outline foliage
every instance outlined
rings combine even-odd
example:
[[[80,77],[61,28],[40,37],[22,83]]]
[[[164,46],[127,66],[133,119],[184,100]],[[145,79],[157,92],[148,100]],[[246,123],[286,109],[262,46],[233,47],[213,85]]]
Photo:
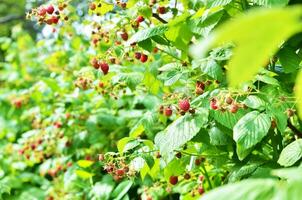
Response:
[[[39,25],[41,30],[35,39],[19,25],[13,27],[11,37],[0,37],[0,46],[6,58],[0,64],[0,156],[0,195],[2,199],[91,199],[96,200],[117,199],[181,199],[185,200],[198,199],[248,199],[252,200],[285,199],[299,199],[301,186],[300,165],[302,154],[301,142],[302,132],[302,84],[301,59],[302,9],[295,1],[281,0],[266,0],[156,1],[138,0],[118,1],[66,1],[59,0],[48,2],[28,12],[26,17]]]

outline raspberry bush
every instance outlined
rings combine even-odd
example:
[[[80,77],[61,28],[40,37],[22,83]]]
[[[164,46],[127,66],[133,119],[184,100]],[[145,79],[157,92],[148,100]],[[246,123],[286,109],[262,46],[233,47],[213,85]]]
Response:
[[[1,138],[0,153],[0,194],[2,199],[30,199],[65,200],[90,199],[94,200],[163,199],[241,200],[300,199],[302,144],[302,62],[302,8],[299,1],[285,0],[201,0],[160,0],[105,0],[89,1],[53,0],[28,10],[26,18],[36,24],[37,37],[35,39],[18,25],[11,28],[12,36],[0,38],[1,47],[4,57],[0,64],[0,134]]]

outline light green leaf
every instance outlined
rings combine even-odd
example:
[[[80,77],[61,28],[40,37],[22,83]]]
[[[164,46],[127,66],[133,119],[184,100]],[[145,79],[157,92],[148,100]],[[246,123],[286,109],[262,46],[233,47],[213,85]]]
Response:
[[[264,109],[265,105],[265,101],[263,100],[259,97],[254,95],[252,95],[248,96],[244,101],[244,104],[251,108],[256,109]]]
[[[89,167],[95,162],[88,160],[81,160],[77,161],[77,163],[80,167],[85,168]]]
[[[209,130],[210,142],[213,145],[224,145],[231,144],[231,142],[230,137],[218,128],[217,127],[213,127]]]
[[[164,131],[157,134],[155,138],[155,143],[160,149],[161,154],[167,154],[174,151],[174,150],[178,148],[190,140],[198,133],[202,126],[204,128],[208,120],[208,110],[204,109],[199,109],[194,115],[188,114],[179,118],[167,127]]]
[[[114,200],[118,200],[122,199],[124,195],[128,192],[131,187],[133,183],[131,180],[127,180],[122,182],[115,188],[116,189],[112,192],[112,196]]]
[[[252,0],[252,2],[258,5],[267,6],[284,6],[288,4],[289,0]]]
[[[302,71],[301,69],[297,77],[295,86],[295,90],[294,90],[296,98],[297,103],[298,113],[301,120],[302,118]]]
[[[151,28],[143,29],[134,34],[127,42],[129,45],[135,42],[139,42],[147,39],[157,35],[161,35],[165,33],[168,29],[168,27],[166,26],[156,26]]]
[[[212,34],[210,38],[207,38],[195,46],[192,51],[195,57],[198,58],[202,57],[210,48],[227,43],[233,42],[235,46],[233,49],[233,55],[228,64],[227,77],[231,86],[237,86],[247,81],[251,80],[261,67],[265,65],[269,59],[278,49],[280,45],[292,35],[302,30],[302,23],[300,19],[302,12],[301,7],[297,6],[295,7],[267,9],[255,9],[247,14],[237,18],[222,25]]]
[[[264,136],[266,136],[267,133],[270,127],[271,123],[270,119],[268,115],[263,113],[259,113],[258,111],[252,111],[241,118],[234,127],[233,130],[233,138],[236,142],[240,146],[245,149],[248,149],[252,147],[262,140]]]
[[[283,68],[285,73],[289,73],[297,71],[298,68],[299,70],[299,65],[301,61],[301,58],[296,54],[294,49],[292,49],[289,47],[284,47],[286,48],[282,48],[278,53],[279,59]]]
[[[226,185],[215,189],[210,191],[200,198],[202,200],[244,200],[269,200],[273,199],[274,192],[275,180],[271,179],[249,179],[251,180],[246,180],[236,183]]]
[[[92,177],[93,176],[95,175],[93,174],[83,170],[75,170],[76,175],[84,179],[88,179]]]
[[[285,166],[287,167],[292,165],[296,163],[302,156],[302,139],[299,139],[295,141],[286,146],[282,151],[278,160],[278,163],[283,166]]]

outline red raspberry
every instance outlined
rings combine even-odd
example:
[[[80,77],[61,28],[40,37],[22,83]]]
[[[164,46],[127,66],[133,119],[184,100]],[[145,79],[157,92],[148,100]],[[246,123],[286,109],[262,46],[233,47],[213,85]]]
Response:
[[[140,57],[141,62],[145,63],[148,59],[148,56],[144,54],[141,54],[141,59]]]
[[[162,6],[160,6],[159,8],[158,6],[157,12],[160,14],[165,14],[166,12],[166,8]]]
[[[236,113],[238,111],[238,107],[237,104],[232,104],[230,108],[230,112],[232,113]]]
[[[199,188],[198,186],[198,192],[201,196],[204,192],[204,189],[201,185]]]
[[[22,101],[20,100],[15,100],[14,99],[13,104],[16,108],[21,108],[22,106]]]
[[[142,17],[141,15],[137,17],[136,22],[140,23],[144,21],[145,20],[143,16]]]
[[[96,69],[98,69],[100,67],[99,62],[96,58],[93,58],[90,62],[91,65]]]
[[[103,82],[99,82],[99,87],[102,88],[104,87],[104,83]]]
[[[178,103],[179,108],[183,111],[186,112],[190,109],[190,104],[188,100],[186,99],[182,100],[181,99]]]
[[[89,7],[91,11],[92,10],[95,10],[96,8],[96,4],[95,3],[91,3]]]
[[[178,183],[178,176],[170,176],[169,180],[170,184],[175,185]]]
[[[138,52],[135,53],[135,58],[139,60],[141,58],[142,54]]]
[[[123,176],[125,172],[124,169],[117,169],[115,173],[115,174],[119,176]]]
[[[52,14],[54,12],[54,8],[53,5],[49,5],[46,9],[46,11],[48,14]]]
[[[59,18],[55,16],[52,16],[51,19],[52,24],[57,24],[59,20]]]
[[[120,35],[123,40],[126,41],[128,40],[128,34],[126,32],[122,32]]]
[[[39,7],[38,14],[40,16],[45,16],[47,11],[46,10],[45,8],[41,7],[40,9]]]
[[[105,76],[107,74],[109,70],[109,66],[106,62],[102,62],[101,64],[100,62],[100,67],[104,74]]]
[[[173,111],[172,110],[170,107],[167,107],[164,112],[165,116],[169,117],[170,116],[171,116]]]
[[[212,99],[210,103],[210,105],[211,109],[216,110],[218,109],[218,107],[216,99]]]

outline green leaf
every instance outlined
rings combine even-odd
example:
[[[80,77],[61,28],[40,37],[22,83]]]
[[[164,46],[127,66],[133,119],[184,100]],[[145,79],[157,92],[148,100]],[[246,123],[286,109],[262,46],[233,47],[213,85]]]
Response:
[[[152,9],[148,6],[142,6],[144,7],[140,7],[138,11],[143,17],[148,18],[152,17]]]
[[[282,151],[278,160],[278,163],[283,166],[287,167],[292,165],[296,163],[302,156],[302,139],[299,139],[295,141],[286,146]]]
[[[89,167],[95,162],[88,160],[81,160],[77,161],[77,163],[80,167],[85,168]]]
[[[302,71],[301,69],[297,77],[295,87],[294,93],[295,91],[296,100],[297,104],[298,112],[300,119],[302,119]]]
[[[251,108],[256,109],[257,109],[261,110],[265,108],[265,104],[266,104],[264,100],[263,101],[260,97],[253,95],[248,96],[244,101],[244,104]]]
[[[139,144],[139,142],[132,137],[127,137],[120,139],[117,143],[117,147],[120,154],[121,155],[125,152],[138,146]]]
[[[278,53],[278,56],[285,73],[289,73],[297,71],[298,68],[299,70],[299,65],[301,61],[301,58],[296,54],[294,49],[292,49],[289,47],[284,47],[286,48],[282,48]]]
[[[273,199],[274,192],[275,180],[271,179],[249,179],[251,180],[246,180],[236,183],[230,184],[220,187],[217,188],[210,191],[200,198],[202,200],[244,200],[269,200]]]
[[[139,46],[146,50],[150,52],[152,52],[153,48],[151,39],[148,39],[138,42],[138,46]]]
[[[170,176],[178,176],[184,173],[185,169],[186,163],[184,162],[180,159],[175,159],[168,163],[169,164],[165,167],[164,171],[164,175],[166,180],[168,180]]]
[[[224,6],[230,3],[231,2],[233,1],[231,0],[208,0],[206,5],[207,5],[208,8],[220,6]]]
[[[258,5],[267,6],[284,6],[288,4],[289,0],[252,0],[253,3]]]
[[[165,33],[168,29],[168,27],[166,26],[157,26],[155,27],[149,28],[141,30],[136,33],[129,39],[127,43],[130,45],[131,44],[135,42],[140,42],[147,39],[157,35],[161,35]]]
[[[76,175],[84,179],[88,179],[92,177],[93,176],[95,175],[93,174],[83,170],[75,170]]]
[[[221,66],[215,61],[216,60],[210,59],[208,60],[202,64],[201,65],[201,71],[205,73],[211,77],[217,80],[222,81],[223,76],[223,72]]]
[[[133,184],[134,183],[130,180],[126,180],[126,181],[121,182],[115,189],[112,193],[112,197],[114,197],[114,200],[119,200],[123,198],[123,197],[129,190]]]
[[[204,109],[198,109],[194,115],[188,114],[179,118],[171,124],[163,131],[157,134],[155,138],[155,143],[160,149],[161,154],[167,154],[172,152],[190,140],[198,133],[202,126],[204,128],[208,120],[208,110]]]
[[[271,123],[270,119],[268,115],[263,113],[259,113],[258,111],[252,111],[241,118],[234,127],[233,130],[233,138],[240,147],[244,149],[248,149],[252,147],[262,140],[264,136],[266,136],[267,133],[271,125]]]
[[[238,112],[233,114],[234,113],[227,112],[215,111],[211,110],[211,116],[213,116],[216,121],[217,121],[224,126],[228,128],[233,129],[234,126],[237,122],[245,113],[243,110],[239,110]]]
[[[231,141],[228,135],[226,134],[218,128],[217,127],[213,127],[209,130],[210,142],[213,145],[227,145],[231,143]]]
[[[233,55],[228,64],[227,77],[231,86],[237,86],[244,82],[251,80],[261,67],[265,65],[271,56],[277,51],[280,44],[296,33],[302,30],[302,23],[300,19],[302,12],[301,7],[297,6],[295,7],[267,9],[255,9],[247,14],[237,18],[222,25],[214,31],[210,38],[204,40],[193,48],[192,52],[196,58],[202,57],[209,49],[222,44],[232,42],[236,45],[233,49]],[[254,57],[251,59],[251,54]]]

